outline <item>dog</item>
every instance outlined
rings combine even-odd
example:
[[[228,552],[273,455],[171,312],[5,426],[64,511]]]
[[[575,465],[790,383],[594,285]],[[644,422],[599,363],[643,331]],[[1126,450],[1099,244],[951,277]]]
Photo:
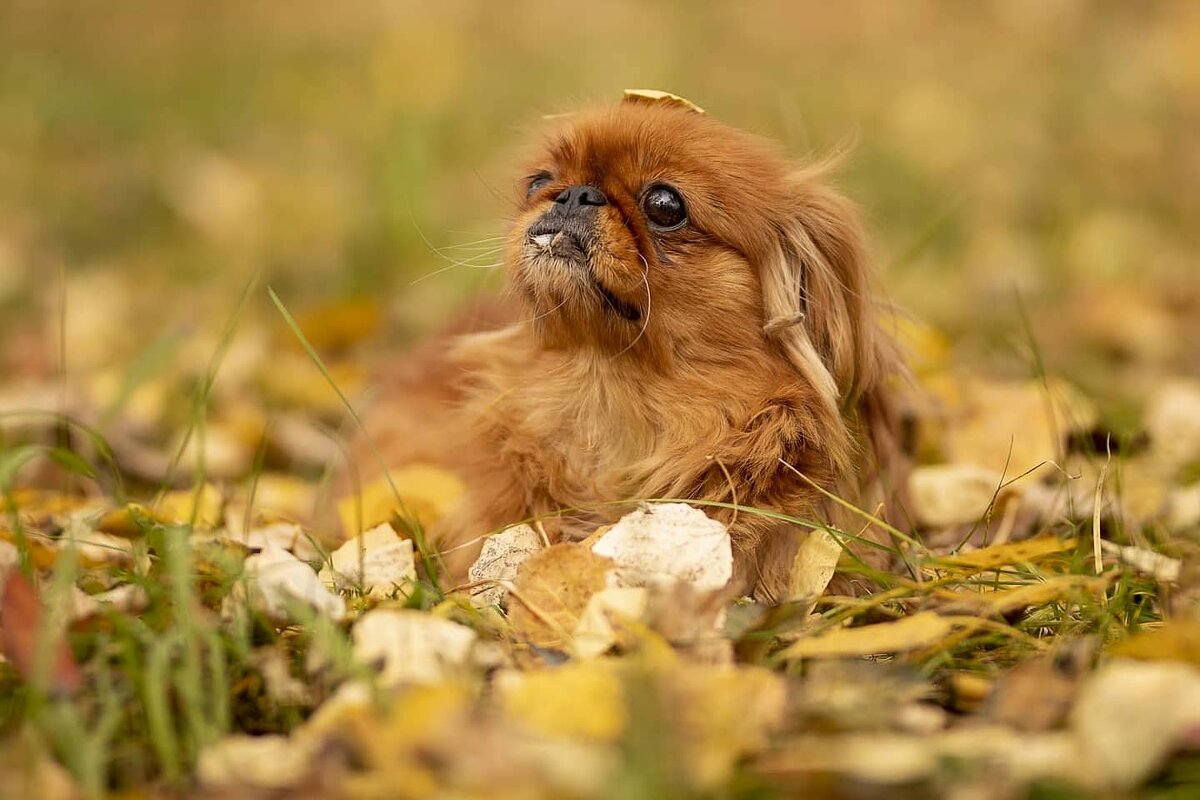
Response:
[[[689,499],[730,527],[738,588],[772,600],[787,596],[793,555],[810,527],[778,516],[857,529],[865,524],[845,507],[856,504],[874,517],[902,463],[893,388],[905,369],[872,291],[860,216],[853,204],[829,185],[829,164],[797,167],[768,141],[727,126],[677,97],[634,92],[618,103],[552,119],[522,173],[505,248],[507,300],[484,300],[459,323],[390,368],[366,428],[388,465],[424,460],[457,472],[468,489],[460,505],[429,532],[455,576],[474,560],[484,536],[516,522],[537,517],[551,540],[579,540],[630,509],[624,502],[652,498]],[[879,548],[852,546],[855,557],[874,567],[887,568]],[[864,538],[884,536],[874,527]]]

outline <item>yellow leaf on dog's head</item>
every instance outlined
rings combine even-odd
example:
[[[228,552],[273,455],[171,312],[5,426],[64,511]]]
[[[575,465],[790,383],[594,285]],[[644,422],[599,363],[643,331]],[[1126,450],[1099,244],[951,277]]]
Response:
[[[390,520],[396,515],[414,517],[425,527],[429,527],[444,517],[466,490],[461,480],[451,472],[431,465],[414,464],[402,468],[390,470],[391,483],[382,475],[363,486],[360,494],[347,496],[338,502],[338,512],[343,532],[350,537]]]
[[[623,94],[623,101],[628,102],[638,102],[659,103],[672,106],[676,106],[700,114],[705,114],[704,110],[694,103],[677,95],[665,91],[650,89],[626,89]]]

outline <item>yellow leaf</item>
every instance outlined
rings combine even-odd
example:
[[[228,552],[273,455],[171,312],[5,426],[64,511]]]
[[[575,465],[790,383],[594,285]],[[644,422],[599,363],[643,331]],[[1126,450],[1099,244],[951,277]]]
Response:
[[[391,483],[382,475],[364,486],[360,495],[351,495],[339,500],[338,511],[343,531],[351,535],[389,521],[396,515],[415,517],[426,528],[443,518],[465,492],[465,487],[461,480],[451,472],[431,465],[415,464],[390,471]],[[359,517],[361,507],[361,528]]]
[[[783,651],[783,658],[866,656],[874,654],[904,652],[937,644],[965,625],[974,624],[972,619],[964,617],[946,617],[927,611],[893,621],[854,628],[843,628],[798,640]]]
[[[666,105],[679,107],[700,114],[705,114],[704,110],[694,103],[677,95],[665,91],[650,89],[626,89],[622,95],[625,102],[636,102],[659,103]]]
[[[814,604],[827,587],[835,571],[843,549],[830,533],[823,530],[812,530],[798,548],[792,567],[790,592],[792,598],[807,598]]]
[[[180,525],[191,523],[200,528],[214,528],[221,522],[222,495],[219,490],[211,484],[204,484],[198,493],[195,489],[180,490],[165,493],[152,508],[155,518],[166,524]]]
[[[1109,578],[1084,575],[1061,575],[1052,577],[1044,581],[1024,586],[977,593],[968,590],[950,591],[944,594],[958,609],[960,603],[975,613],[987,616],[1001,616],[1030,607],[1044,605],[1061,600],[1077,599],[1080,594],[1086,593],[1095,595],[1102,592],[1109,583]]]
[[[297,323],[315,349],[323,352],[343,349],[373,336],[379,329],[382,318],[380,305],[376,300],[368,298],[351,298],[301,312],[296,315]],[[277,330],[279,338],[300,347],[299,343],[287,326],[280,324]]]
[[[1071,551],[1077,546],[1074,538],[1064,539],[1051,535],[1014,542],[991,546],[960,555],[946,556],[931,562],[928,566],[936,568],[951,568],[974,572],[994,569],[1005,566],[1033,563],[1053,555]]]
[[[683,664],[660,674],[664,685],[676,698],[678,716],[683,729],[683,751],[690,783],[703,791],[712,791],[728,780],[738,760],[744,755],[757,750],[766,744],[768,734],[784,721],[787,707],[786,685],[782,677],[765,669],[747,666]]]
[[[1160,628],[1139,633],[1119,643],[1110,651],[1115,655],[1144,660],[1162,660],[1181,661],[1200,664],[1200,621],[1182,618],[1165,622]]]
[[[605,588],[607,574],[614,566],[611,560],[596,554],[579,544],[563,543],[537,552],[520,566],[509,601],[509,622],[514,632],[526,638],[530,643],[543,647],[565,647],[577,626],[592,595]]]
[[[168,492],[150,509],[139,503],[130,503],[123,507],[109,512],[102,517],[97,525],[97,529],[105,533],[127,537],[137,535],[141,529],[138,523],[139,518],[169,525],[185,525],[194,523],[197,528],[214,528],[220,523],[223,500],[220,491],[210,484],[204,484],[198,493],[195,489],[180,490]]]
[[[501,706],[507,716],[540,735],[588,741],[609,742],[617,740],[626,728],[627,714],[622,681],[615,662],[604,659],[569,663],[560,667],[505,674],[497,684]]]

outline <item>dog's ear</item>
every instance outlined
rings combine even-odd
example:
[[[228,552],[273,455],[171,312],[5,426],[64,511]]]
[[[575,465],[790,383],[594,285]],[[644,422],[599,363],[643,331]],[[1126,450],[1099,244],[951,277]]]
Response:
[[[825,182],[828,166],[822,165],[791,174],[788,184],[788,209],[776,228],[777,241],[761,267],[765,332],[796,370],[821,396],[826,424],[834,426],[830,432],[847,433],[842,415],[854,411],[865,394],[874,390],[895,361],[890,340],[880,331],[871,295],[862,221],[854,205]]]

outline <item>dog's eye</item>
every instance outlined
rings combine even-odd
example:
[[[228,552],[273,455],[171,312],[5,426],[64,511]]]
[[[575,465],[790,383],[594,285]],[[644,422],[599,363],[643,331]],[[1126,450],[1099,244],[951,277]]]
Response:
[[[548,172],[543,171],[535,174],[528,179],[527,198],[531,198],[532,196],[551,182],[553,176]]]
[[[646,192],[642,200],[642,209],[652,227],[662,230],[673,230],[682,226],[687,220],[687,214],[683,199],[677,191],[668,186],[659,185],[651,188]]]

